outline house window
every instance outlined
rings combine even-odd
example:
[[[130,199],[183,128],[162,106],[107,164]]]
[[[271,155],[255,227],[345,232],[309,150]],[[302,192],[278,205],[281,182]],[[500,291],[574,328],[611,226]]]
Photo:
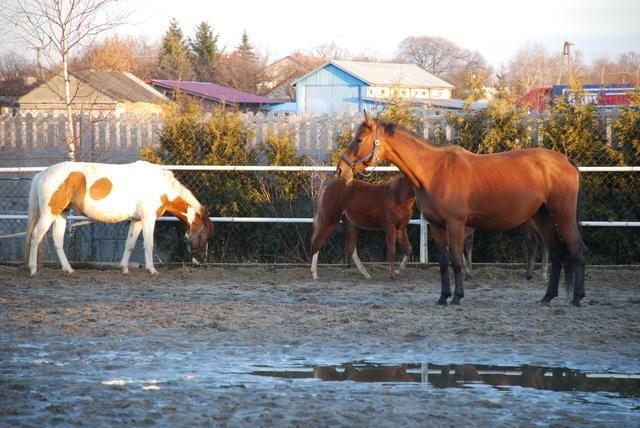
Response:
[[[402,92],[401,92],[404,97],[406,94],[406,90],[402,90]]]
[[[380,95],[385,95],[385,90],[383,89],[381,90],[380,91]]]

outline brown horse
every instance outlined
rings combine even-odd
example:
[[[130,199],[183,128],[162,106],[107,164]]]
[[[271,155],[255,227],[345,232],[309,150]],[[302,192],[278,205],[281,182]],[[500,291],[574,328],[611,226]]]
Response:
[[[474,154],[456,145],[436,146],[395,124],[372,120],[365,112],[365,118],[345,152],[338,167],[340,174],[349,169],[360,172],[382,160],[392,161],[416,187],[417,205],[423,216],[430,222],[434,239],[438,248],[442,287],[438,304],[446,305],[451,292],[448,268],[450,257],[455,277],[455,288],[451,304],[458,304],[464,295],[462,270],[463,264],[462,252],[466,226],[494,230],[515,228],[532,218],[544,243],[550,250],[552,264],[547,290],[541,302],[548,303],[558,295],[558,286],[563,260],[567,259],[565,273],[573,286],[572,304],[578,305],[585,294],[584,284],[585,248],[580,234],[577,216],[580,207],[581,181],[579,170],[563,154],[538,147],[484,155]],[[350,170],[345,176],[353,175]]]
[[[319,250],[325,245],[326,240],[342,217],[346,227],[345,246],[347,251],[351,256],[358,269],[366,278],[371,278],[358,257],[356,245],[357,232],[356,227],[364,229],[381,229],[385,231],[386,237],[387,256],[389,263],[389,275],[393,279],[396,272],[394,266],[396,254],[396,240],[401,244],[404,254],[400,269],[405,267],[412,250],[406,227],[411,217],[414,204],[416,199],[412,183],[406,177],[399,175],[393,179],[379,185],[353,179],[347,171],[347,178],[338,178],[322,191],[318,198],[317,209],[314,219],[314,231],[312,239],[312,251],[313,255],[311,269],[313,278],[317,280],[317,263]]]

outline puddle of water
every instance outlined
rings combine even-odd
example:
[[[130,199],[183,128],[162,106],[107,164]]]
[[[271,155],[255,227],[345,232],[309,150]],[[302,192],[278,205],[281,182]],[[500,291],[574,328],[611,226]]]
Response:
[[[640,374],[627,374],[604,372],[589,372],[557,367],[549,367],[528,365],[518,366],[503,366],[472,364],[450,365],[426,364],[403,364],[393,365],[364,362],[354,362],[341,365],[303,365],[280,368],[265,366],[256,366],[251,375],[275,378],[298,379],[314,378],[324,381],[342,381],[395,383],[406,382],[425,383],[437,388],[467,388],[479,384],[491,385],[497,388],[521,387],[557,391],[606,392],[619,394],[620,398],[640,398]]]

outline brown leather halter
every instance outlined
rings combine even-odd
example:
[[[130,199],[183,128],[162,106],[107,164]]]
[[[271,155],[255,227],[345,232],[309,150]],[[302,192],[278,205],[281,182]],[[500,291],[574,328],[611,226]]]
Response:
[[[341,159],[345,161],[351,168],[354,172],[362,176],[368,177],[372,174],[370,173],[366,175],[356,169],[357,166],[366,162],[367,166],[370,164],[376,165],[378,160],[377,157],[377,153],[380,145],[379,128],[380,130],[379,124],[376,123],[376,138],[374,142],[372,150],[369,154],[354,161],[350,161],[346,158],[344,153]]]

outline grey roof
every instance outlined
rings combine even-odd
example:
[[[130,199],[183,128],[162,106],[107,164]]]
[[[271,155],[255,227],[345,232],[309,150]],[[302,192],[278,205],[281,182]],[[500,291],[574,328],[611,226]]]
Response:
[[[412,87],[439,88],[454,88],[454,86],[413,64],[391,63],[361,62],[352,61],[332,60],[329,63],[362,80],[371,86],[391,86],[398,85]]]
[[[112,72],[89,70],[74,72],[78,78],[88,84],[95,89],[107,95],[116,101],[123,102],[136,102],[153,103],[166,101],[166,97],[161,93],[132,74],[127,72]]]

